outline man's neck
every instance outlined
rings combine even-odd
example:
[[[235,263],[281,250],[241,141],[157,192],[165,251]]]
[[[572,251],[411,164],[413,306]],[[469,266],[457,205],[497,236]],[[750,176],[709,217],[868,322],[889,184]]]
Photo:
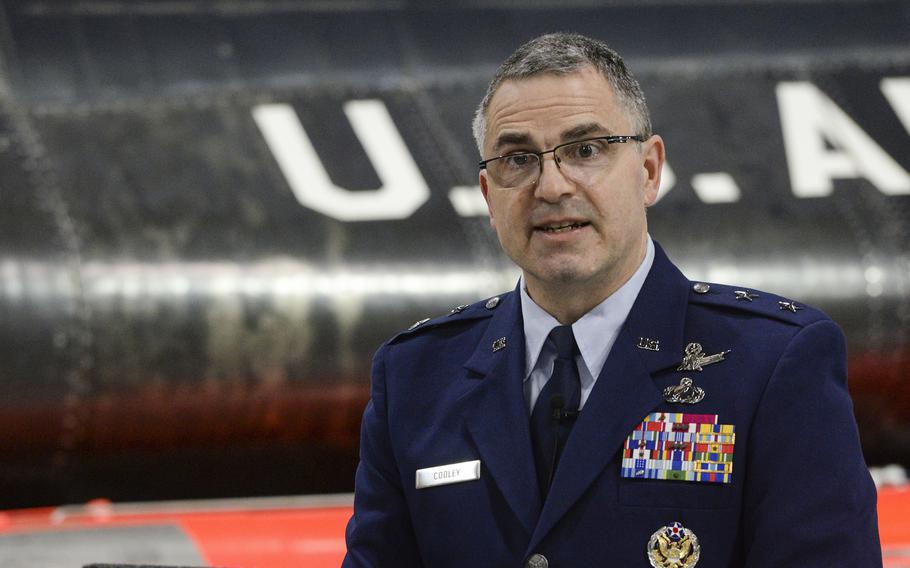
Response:
[[[525,287],[531,299],[563,325],[571,325],[623,286],[634,274],[645,258],[647,251],[647,240],[637,255],[623,265],[613,274],[582,281],[556,282],[547,282],[539,280],[528,274],[524,273]]]
[[[538,287],[533,287],[530,280],[528,280],[527,291],[532,300],[563,325],[571,325],[608,297],[620,287],[621,283],[606,289],[592,290],[590,286],[585,283],[570,283],[560,284],[555,291],[550,286]]]

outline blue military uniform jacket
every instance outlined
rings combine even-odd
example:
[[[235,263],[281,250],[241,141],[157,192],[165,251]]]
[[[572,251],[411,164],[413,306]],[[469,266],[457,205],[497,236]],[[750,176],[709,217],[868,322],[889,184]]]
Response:
[[[523,328],[518,294],[513,292],[424,323],[393,338],[379,349],[373,363],[372,398],[365,412],[353,516],[348,525],[346,567],[517,567],[526,565],[552,567],[649,567],[646,549],[653,533],[677,521],[697,536],[701,551],[697,568],[881,567],[875,491],[862,457],[847,387],[844,337],[838,327],[821,312],[763,292],[737,300],[736,288],[721,285],[693,286],[657,247],[654,264],[566,445],[545,502],[539,496],[530,439],[528,410],[521,390],[525,364]],[[719,423],[736,426],[731,483],[628,478],[620,475],[625,441],[648,414],[678,412],[717,415]],[[481,460],[479,479],[416,489],[415,472],[420,469],[475,460]],[[666,403],[662,392],[686,376],[706,392],[703,401],[693,405]],[[694,371],[678,371],[686,345],[697,341],[708,355],[729,350],[723,360]]]

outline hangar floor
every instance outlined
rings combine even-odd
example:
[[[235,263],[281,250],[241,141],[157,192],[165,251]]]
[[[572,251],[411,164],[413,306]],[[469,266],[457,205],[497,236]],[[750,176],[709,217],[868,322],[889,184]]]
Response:
[[[90,563],[114,563],[224,566],[238,568],[338,567],[344,554],[344,528],[351,511],[352,495],[312,496],[132,504],[112,504],[102,500],[81,506],[0,512],[0,566],[7,568],[42,566],[49,568],[75,568]],[[879,518],[885,568],[910,568],[910,486],[881,489],[879,493]]]

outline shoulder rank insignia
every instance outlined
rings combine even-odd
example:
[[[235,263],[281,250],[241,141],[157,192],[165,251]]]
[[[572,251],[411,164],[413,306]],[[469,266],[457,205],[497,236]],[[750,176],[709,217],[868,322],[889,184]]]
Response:
[[[702,354],[703,350],[701,344],[693,342],[688,344],[685,349],[685,354],[680,365],[677,369],[679,371],[702,371],[704,366],[723,361],[726,354],[730,352],[729,350],[707,356]]]
[[[468,304],[464,304],[456,307],[451,310],[448,315],[450,316],[455,315],[460,313],[469,307],[469,305]]]
[[[430,318],[425,318],[423,319],[418,321],[412,324],[408,329],[410,331],[415,329],[419,327],[430,320]]]
[[[678,521],[657,530],[651,537],[648,543],[647,552],[650,563],[653,568],[693,568],[697,563],[700,556],[700,546],[697,537],[694,532],[686,528]]]
[[[760,295],[742,290],[735,290],[734,292],[736,300],[746,300],[751,302]]]

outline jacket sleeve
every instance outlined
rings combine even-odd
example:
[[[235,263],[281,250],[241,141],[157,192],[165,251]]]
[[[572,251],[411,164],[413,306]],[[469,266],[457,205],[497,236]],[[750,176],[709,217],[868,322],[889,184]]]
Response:
[[[347,525],[346,534],[347,551],[342,567],[347,568],[421,567],[421,563],[409,512],[401,484],[401,477],[393,454],[387,417],[385,359],[388,352],[388,344],[378,350],[373,360],[371,397],[364,414],[361,430],[360,462],[357,469],[355,480],[354,512]]]
[[[845,341],[839,328],[829,319],[809,324],[794,336],[778,361],[756,414],[750,436],[746,486],[743,508],[744,549],[747,568],[799,567],[804,568],[842,566],[869,568],[883,566],[877,525],[876,492],[862,455],[857,428],[847,387]]]

